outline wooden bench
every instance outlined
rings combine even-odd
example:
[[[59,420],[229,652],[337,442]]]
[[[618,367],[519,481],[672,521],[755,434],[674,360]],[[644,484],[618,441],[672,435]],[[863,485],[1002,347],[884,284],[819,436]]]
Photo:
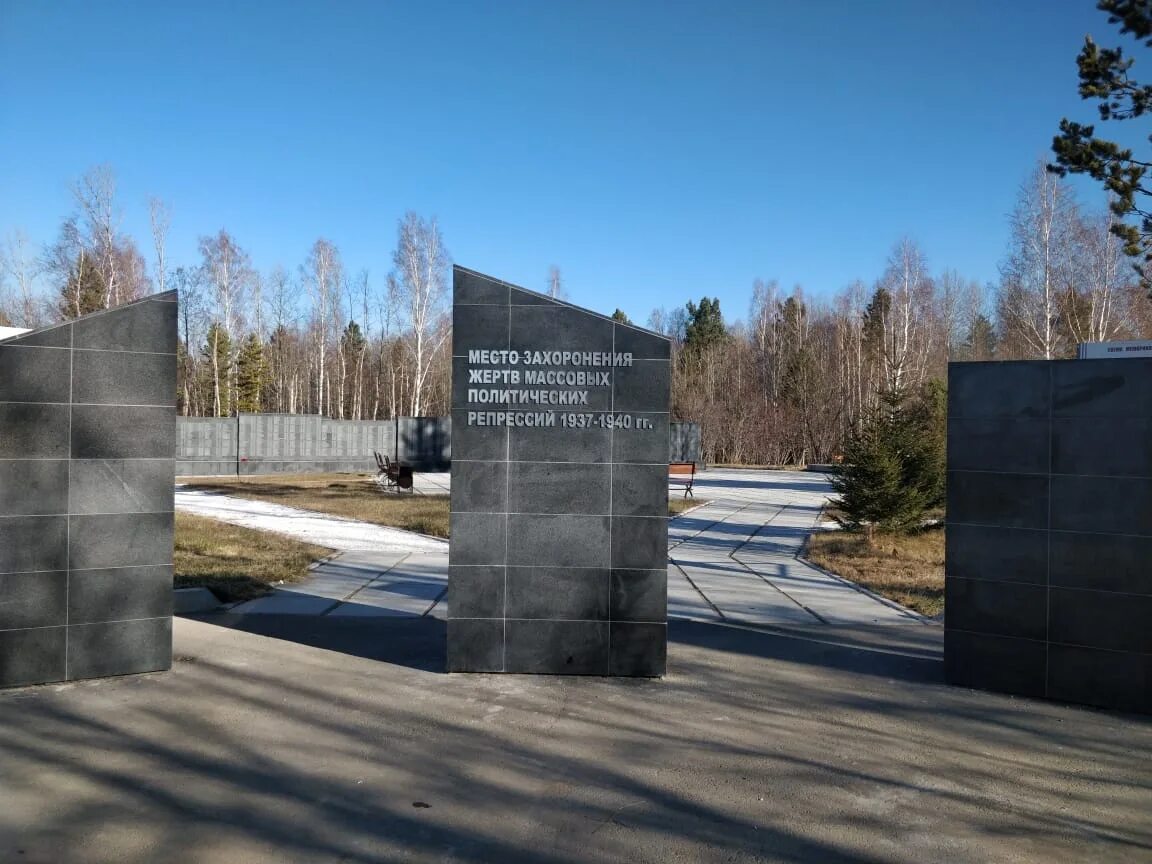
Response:
[[[696,463],[692,462],[673,462],[669,464],[669,483],[672,485],[683,485],[685,489],[684,497],[686,498],[690,496],[694,498],[693,487],[694,479],[696,471]]]
[[[409,466],[403,466],[390,460],[386,455],[373,450],[378,469],[378,473],[374,481],[383,489],[388,490],[413,489],[413,469]]]

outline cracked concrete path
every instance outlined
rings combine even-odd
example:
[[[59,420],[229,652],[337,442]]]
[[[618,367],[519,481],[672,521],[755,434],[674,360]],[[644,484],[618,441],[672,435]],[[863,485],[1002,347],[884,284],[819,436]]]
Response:
[[[697,475],[696,497],[709,503],[670,521],[668,607],[669,618],[810,631],[817,634],[880,628],[890,640],[892,625],[924,625],[921,617],[812,566],[797,558],[809,534],[816,530],[820,512],[832,490],[826,476],[807,472],[713,469]],[[235,607],[235,613],[351,617],[446,617],[448,542],[395,529],[264,502],[178,488],[177,508],[248,527],[274,531],[337,550],[337,555],[315,564],[312,579],[276,589],[268,596]],[[417,475],[419,491],[442,495],[449,490],[449,474]]]

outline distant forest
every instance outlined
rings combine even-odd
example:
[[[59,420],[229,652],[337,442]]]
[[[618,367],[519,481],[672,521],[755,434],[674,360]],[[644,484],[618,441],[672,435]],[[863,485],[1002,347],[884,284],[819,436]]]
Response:
[[[887,394],[916,395],[945,381],[947,362],[1072,357],[1078,342],[1152,337],[1152,305],[1111,227],[1113,217],[1105,206],[1096,212],[1080,206],[1067,183],[1038,164],[1018,194],[998,283],[981,285],[950,269],[933,271],[913,239],[901,239],[892,247],[885,270],[872,282],[856,281],[825,300],[807,296],[800,286],[784,291],[774,280],[754,280],[748,314],[739,320],[708,295],[671,309],[655,309],[643,325],[667,335],[674,341],[673,416],[702,423],[705,459],[711,463],[786,464],[829,460],[838,454],[853,427]],[[332,418],[365,419],[447,414],[450,396],[450,257],[436,220],[409,212],[398,220],[391,272],[381,281],[348,269],[335,242],[318,238],[296,267],[257,272],[239,239],[224,230],[200,238],[198,261],[172,262],[166,252],[170,207],[156,198],[148,202],[152,236],[146,241],[123,234],[114,172],[104,165],[90,170],[74,186],[75,212],[65,219],[54,242],[38,248],[19,230],[6,238],[0,251],[0,325],[36,328],[168,289],[180,291],[179,412],[189,416],[229,416],[239,411],[323,414]],[[550,294],[563,297],[561,270],[554,266],[547,276]]]

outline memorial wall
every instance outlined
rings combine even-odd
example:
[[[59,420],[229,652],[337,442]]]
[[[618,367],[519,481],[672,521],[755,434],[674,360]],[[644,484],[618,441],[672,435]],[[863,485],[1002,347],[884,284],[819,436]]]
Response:
[[[670,342],[665,337],[459,267],[454,268],[454,323],[452,409],[452,476],[448,654],[449,671],[659,676],[665,671],[667,586],[667,473],[669,446]]]
[[[0,686],[16,686],[168,669],[171,663],[171,639],[177,312],[176,293],[171,292],[0,342]]]
[[[945,659],[947,679],[953,684],[1152,713],[1152,358],[949,364],[949,385]]]

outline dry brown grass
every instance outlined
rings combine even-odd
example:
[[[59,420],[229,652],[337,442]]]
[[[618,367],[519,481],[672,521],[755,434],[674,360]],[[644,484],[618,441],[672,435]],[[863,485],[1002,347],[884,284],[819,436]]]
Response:
[[[670,497],[668,507],[670,516],[674,517],[685,511],[709,503],[704,499],[699,499],[679,497]]]
[[[811,535],[806,556],[815,564],[846,579],[929,617],[938,616],[944,610],[944,527],[938,526],[925,529],[910,535],[877,534],[872,545],[863,534],[835,531],[818,532]]]
[[[382,492],[368,474],[314,474],[310,475],[279,475],[233,478],[181,478],[188,488],[221,493],[254,500],[265,501],[445,538],[449,536],[450,497],[388,492]],[[674,516],[688,508],[708,502],[696,499],[673,498],[669,502],[669,515]]]
[[[175,587],[207,587],[225,602],[250,599],[265,594],[273,583],[299,581],[306,576],[310,562],[331,554],[333,550],[305,543],[277,534],[235,526],[209,518],[178,512],[175,518]]]

